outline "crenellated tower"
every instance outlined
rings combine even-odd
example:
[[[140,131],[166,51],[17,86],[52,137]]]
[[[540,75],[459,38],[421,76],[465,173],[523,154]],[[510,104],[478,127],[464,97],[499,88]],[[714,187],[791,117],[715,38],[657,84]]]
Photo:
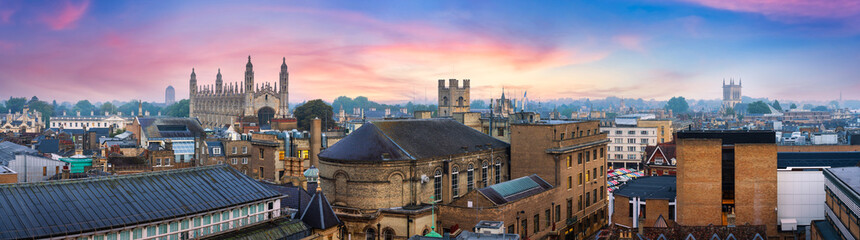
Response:
[[[438,109],[437,116],[444,117],[452,116],[453,113],[466,112],[470,112],[470,79],[463,79],[463,86],[460,87],[457,79],[449,79],[449,84],[446,88],[444,79],[439,79],[438,100]]]
[[[281,117],[285,117],[289,115],[289,110],[288,95],[289,97],[288,89],[289,77],[288,68],[284,58],[281,67],[279,77],[279,82],[280,88],[278,94],[279,94],[280,102],[279,108],[277,114],[281,116]]]
[[[735,84],[734,79],[730,79],[728,86],[726,83],[724,78],[723,81],[723,103],[721,111],[724,112],[729,108],[734,108],[738,104],[742,102],[742,95],[741,91],[742,87],[742,83],[740,78],[738,84]]]

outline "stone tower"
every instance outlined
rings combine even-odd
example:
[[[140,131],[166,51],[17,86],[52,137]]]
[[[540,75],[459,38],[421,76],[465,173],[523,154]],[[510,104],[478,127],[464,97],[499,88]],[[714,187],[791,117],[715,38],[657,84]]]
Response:
[[[166,105],[170,105],[174,103],[175,101],[175,88],[169,85],[166,89],[165,92],[165,103]]]
[[[440,79],[438,89],[438,111],[437,116],[442,117],[448,117],[453,115],[453,113],[466,112],[470,112],[470,79],[463,79],[463,86],[460,87],[457,79],[449,79],[449,84],[446,88],[444,79]]]
[[[189,87],[189,116],[196,116],[194,115],[195,103],[195,97],[197,93],[197,84],[196,73],[194,72],[194,68],[192,68],[192,72],[190,76]]]
[[[730,83],[727,85],[724,79],[723,82],[723,99],[722,110],[724,113],[727,108],[734,108],[736,104],[741,103],[742,99],[742,95],[741,91],[742,87],[742,83],[740,79],[738,83],[739,84],[735,84],[733,79],[730,79]]]
[[[252,115],[256,115],[253,108],[253,99],[255,91],[254,86],[254,77],[253,66],[251,62],[251,58],[249,54],[248,61],[246,65],[245,77],[244,82],[245,86],[244,91],[245,89],[245,106],[244,115],[248,116]]]
[[[216,87],[216,93],[221,93],[223,90],[223,83],[222,76],[220,72],[220,67],[216,76],[216,83],[215,89]]]
[[[285,58],[284,56],[279,76],[279,82],[280,88],[278,93],[280,97],[280,104],[277,115],[278,113],[281,117],[285,117],[289,115],[288,90],[289,77],[288,68],[285,62]]]

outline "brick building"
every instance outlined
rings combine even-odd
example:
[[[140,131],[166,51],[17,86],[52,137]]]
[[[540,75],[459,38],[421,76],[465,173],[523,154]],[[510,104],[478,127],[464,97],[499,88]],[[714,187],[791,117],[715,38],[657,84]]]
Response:
[[[518,178],[535,174],[555,187],[547,192],[547,196],[528,200],[535,202],[525,209],[530,219],[526,222],[534,222],[533,216],[538,215],[541,222],[553,218],[552,228],[543,228],[537,233],[531,232],[532,238],[553,237],[569,239],[580,238],[591,235],[607,223],[606,184],[606,174],[607,165],[606,148],[609,141],[606,134],[598,131],[599,121],[567,121],[549,120],[539,122],[512,124],[511,129],[511,178]],[[566,211],[565,218],[544,216],[554,211],[559,216],[561,211]]]
[[[673,176],[654,176],[650,177],[645,177],[630,181],[609,195],[611,220],[610,223],[621,227],[630,228],[637,228],[641,224],[648,227],[652,227],[656,225],[669,226],[673,224],[676,218],[676,178]]]
[[[450,119],[417,119],[407,120],[370,121],[338,142],[319,154],[320,184],[338,216],[343,221],[348,236],[365,236],[371,239],[378,233],[396,239],[405,239],[411,235],[429,232],[433,224],[431,214],[431,201],[441,205],[448,204],[474,190],[510,179],[509,168],[509,151],[510,145]]]
[[[731,225],[742,225],[746,224],[766,226],[768,236],[777,235],[776,217],[777,203],[777,150],[773,131],[682,131],[677,133],[677,223],[684,226]],[[735,215],[734,220],[729,215]]]
[[[644,165],[646,175],[654,176],[675,175],[677,171],[676,166],[677,162],[676,153],[676,146],[674,142],[669,143],[661,143],[654,146],[650,146],[646,147]]]

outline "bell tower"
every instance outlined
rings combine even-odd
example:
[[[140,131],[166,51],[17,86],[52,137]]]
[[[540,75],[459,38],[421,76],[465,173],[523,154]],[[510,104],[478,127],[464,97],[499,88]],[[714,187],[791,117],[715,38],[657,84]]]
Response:
[[[254,77],[253,66],[251,62],[251,55],[248,56],[248,61],[246,65],[245,77],[244,82],[245,86],[244,91],[245,89],[245,114],[243,115],[250,116],[255,115],[253,107],[253,97],[255,93],[254,86]]]
[[[196,74],[194,70],[194,68],[192,68],[192,72],[190,76],[189,87],[189,116],[191,117],[195,117],[194,111],[195,109],[195,100],[197,92],[197,83]]]
[[[216,87],[216,93],[222,93],[223,91],[223,83],[222,76],[220,72],[220,67],[216,76],[216,84],[215,89]]]

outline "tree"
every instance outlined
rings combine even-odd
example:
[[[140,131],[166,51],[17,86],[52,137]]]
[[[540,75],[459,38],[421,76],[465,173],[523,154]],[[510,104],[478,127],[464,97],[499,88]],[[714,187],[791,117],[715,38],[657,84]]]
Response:
[[[0,114],[8,113],[7,112],[7,110],[4,104],[2,103],[0,103]]]
[[[80,114],[82,115],[87,116],[91,115],[89,114],[97,108],[87,100],[81,100],[76,103],[73,109],[73,111],[82,113]]]
[[[24,109],[23,108],[26,103],[26,98],[18,98],[10,97],[10,98],[6,103],[6,107],[8,112],[10,109],[12,113],[20,112]]]
[[[812,107],[811,111],[828,111],[828,108],[825,106],[817,106],[813,108]]]
[[[774,103],[772,105],[774,109],[781,111],[783,111],[783,109],[782,109],[778,100],[774,100]]]
[[[470,107],[473,109],[484,109],[489,108],[483,100],[475,100],[471,102]]]
[[[797,109],[797,105],[794,103],[793,102],[790,106],[790,109]]]
[[[335,127],[335,123],[333,119],[333,114],[334,114],[332,106],[328,105],[320,99],[316,99],[307,102],[297,107],[294,112],[294,116],[296,117],[299,130],[309,130],[311,125],[311,119],[318,118],[322,119],[323,129]]]
[[[762,101],[755,101],[757,102],[750,103],[747,108],[747,112],[751,114],[767,114],[771,113],[770,109],[767,104]]]
[[[678,114],[686,112],[689,110],[689,106],[687,102],[684,97],[680,96],[676,97],[672,97],[667,103],[665,107],[665,109],[672,110],[674,114]]]
[[[106,102],[100,106],[99,111],[105,113],[112,114],[116,112],[118,108],[116,106],[109,102]]]
[[[189,103],[190,103],[188,99],[183,99],[171,105],[164,108],[163,113],[165,115],[175,117],[189,117]]]

